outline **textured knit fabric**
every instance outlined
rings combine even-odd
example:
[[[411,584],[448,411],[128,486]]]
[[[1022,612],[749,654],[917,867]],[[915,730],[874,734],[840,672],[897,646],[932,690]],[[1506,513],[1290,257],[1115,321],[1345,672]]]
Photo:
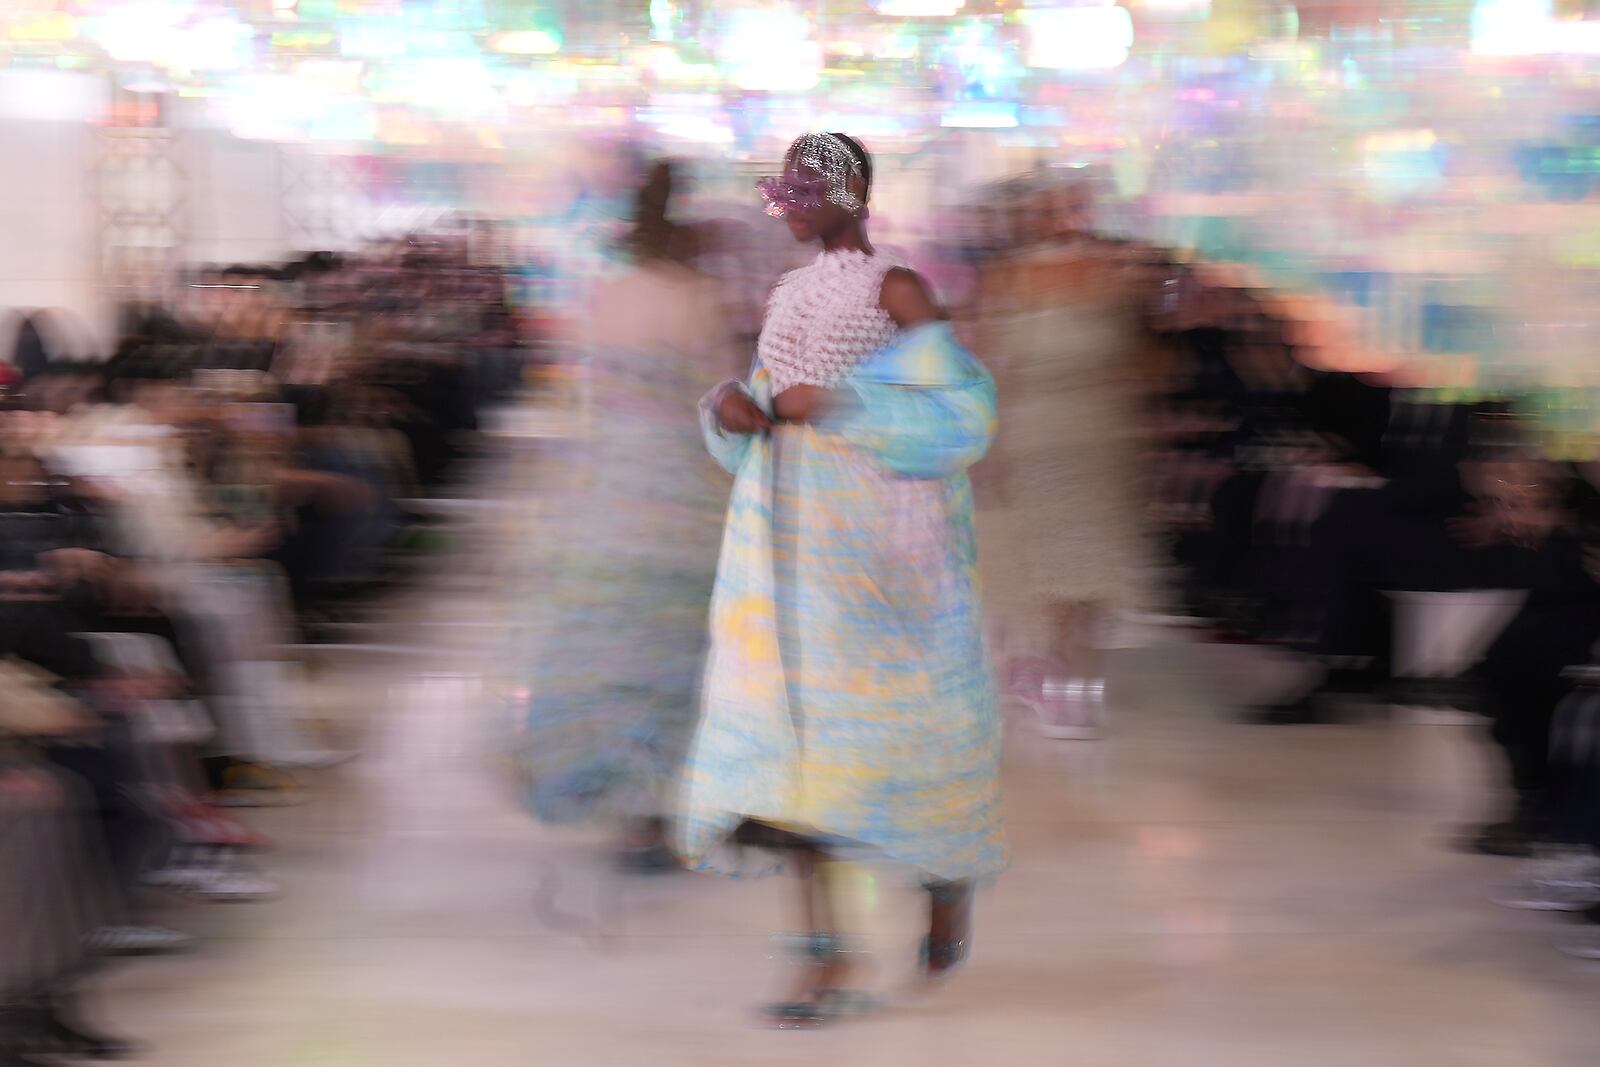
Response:
[[[770,376],[775,396],[798,383],[830,388],[839,383],[863,360],[892,343],[898,331],[893,319],[880,307],[880,294],[886,274],[905,264],[899,259],[882,253],[869,255],[858,250],[822,253],[814,262],[784,276],[771,294],[757,355]]]
[[[816,426],[781,426],[768,436],[724,436],[705,411],[706,440],[716,460],[736,475],[711,610],[711,641],[699,727],[686,770],[680,849],[690,864],[712,868],[728,832],[746,818],[865,848],[940,879],[978,878],[1002,867],[1004,848],[998,801],[999,713],[981,636],[970,486],[964,471],[985,451],[995,429],[993,382],[940,324],[918,328],[866,361],[842,383],[834,414]],[[748,387],[756,402],[769,411],[774,383],[759,364]]]

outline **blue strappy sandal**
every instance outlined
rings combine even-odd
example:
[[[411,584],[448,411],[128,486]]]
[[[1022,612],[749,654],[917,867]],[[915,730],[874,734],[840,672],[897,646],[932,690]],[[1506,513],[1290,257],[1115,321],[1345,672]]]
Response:
[[[776,1029],[813,1029],[828,1025],[847,1017],[862,1015],[879,1007],[877,999],[864,991],[839,988],[821,988],[806,1000],[775,1002],[762,1007],[762,1017]],[[784,954],[820,966],[852,953],[843,938],[836,933],[789,934],[778,939]]]

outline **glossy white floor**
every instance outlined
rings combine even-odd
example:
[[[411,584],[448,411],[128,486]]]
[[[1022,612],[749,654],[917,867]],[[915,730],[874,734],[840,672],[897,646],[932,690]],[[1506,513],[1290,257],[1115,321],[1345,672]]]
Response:
[[[882,1014],[822,1033],[776,1033],[751,1026],[751,1009],[773,986],[766,936],[783,923],[784,881],[727,881],[686,876],[640,881],[611,875],[594,840],[543,833],[516,809],[489,769],[493,734],[478,698],[483,662],[470,650],[496,621],[472,571],[457,565],[406,612],[404,649],[335,658],[318,687],[322,699],[366,740],[363,758],[323,779],[311,804],[259,814],[282,845],[267,861],[288,889],[277,903],[178,911],[173,918],[207,935],[198,955],[117,966],[102,983],[107,1022],[152,1044],[150,1062],[167,1067],[483,1067],[650,1064],[1021,1065],[1576,1067],[1600,1062],[1600,973],[1561,957],[1552,946],[1574,932],[1551,919],[1503,911],[1487,899],[1515,867],[1446,850],[1449,828],[1482,807],[1482,758],[1470,729],[1443,726],[1247,727],[1226,723],[1206,676],[1212,654],[1179,644],[1118,654],[1118,713],[1109,741],[1063,745],[1013,729],[1007,781],[1015,864],[981,902],[975,957],[960,978],[930,1001],[899,998]],[[881,987],[895,994],[910,976],[918,903],[890,871],[849,878]]]

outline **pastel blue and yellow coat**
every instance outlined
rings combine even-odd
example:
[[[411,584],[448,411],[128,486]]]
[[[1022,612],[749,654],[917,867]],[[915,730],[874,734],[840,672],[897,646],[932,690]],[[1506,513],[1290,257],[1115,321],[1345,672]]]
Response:
[[[983,643],[968,468],[986,452],[996,428],[995,390],[991,377],[940,322],[913,329],[864,364],[837,390],[830,414],[813,425],[781,425],[768,435],[723,435],[706,405],[701,413],[712,457],[734,475],[713,599],[700,719],[686,766],[679,826],[681,852],[690,866],[711,867],[730,831],[746,818],[863,848],[939,879],[975,878],[996,872],[1005,862],[998,782],[1000,715]],[[745,388],[770,413],[771,381],[758,364]]]

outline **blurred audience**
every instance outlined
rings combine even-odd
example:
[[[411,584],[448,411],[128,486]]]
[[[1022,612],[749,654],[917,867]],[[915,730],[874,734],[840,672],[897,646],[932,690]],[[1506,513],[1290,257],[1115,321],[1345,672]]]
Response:
[[[1461,835],[1462,848],[1497,855],[1527,856],[1568,841],[1572,798],[1552,781],[1552,737],[1574,686],[1571,670],[1590,664],[1600,631],[1600,560],[1593,542],[1597,495],[1593,469],[1545,458],[1524,397],[1484,395],[1470,401],[1433,394],[1396,374],[1342,370],[1294,304],[1212,279],[1169,257],[1162,265],[1166,277],[1147,295],[1148,320],[1178,359],[1177,370],[1158,392],[1153,516],[1165,535],[1187,612],[1209,622],[1218,638],[1300,652],[1314,682],[1293,700],[1247,711],[1246,720],[1271,725],[1340,721],[1360,705],[1452,707],[1482,713],[1511,801],[1507,813]],[[1487,651],[1470,670],[1448,677],[1396,677],[1397,594],[1502,591],[1526,598],[1507,627],[1486,635]],[[1586,879],[1600,902],[1600,881],[1591,864]],[[1571,872],[1563,876],[1561,892],[1572,896]]]
[[[94,957],[181,950],[191,938],[152,919],[155,891],[213,901],[263,900],[277,889],[251,858],[270,843],[226,809],[293,800],[301,773],[345,759],[301,705],[295,648],[337,635],[342,615],[385,590],[421,544],[423,497],[448,492],[459,461],[472,455],[479,411],[522,385],[523,349],[499,271],[475,267],[456,243],[418,238],[360,256],[311,255],[282,267],[242,266],[194,271],[174,305],[125,308],[122,337],[108,361],[74,361],[36,314],[19,325],[0,424],[0,898],[0,1064],[27,1063],[33,1055],[124,1056],[132,1047],[86,1026],[74,994]]]

